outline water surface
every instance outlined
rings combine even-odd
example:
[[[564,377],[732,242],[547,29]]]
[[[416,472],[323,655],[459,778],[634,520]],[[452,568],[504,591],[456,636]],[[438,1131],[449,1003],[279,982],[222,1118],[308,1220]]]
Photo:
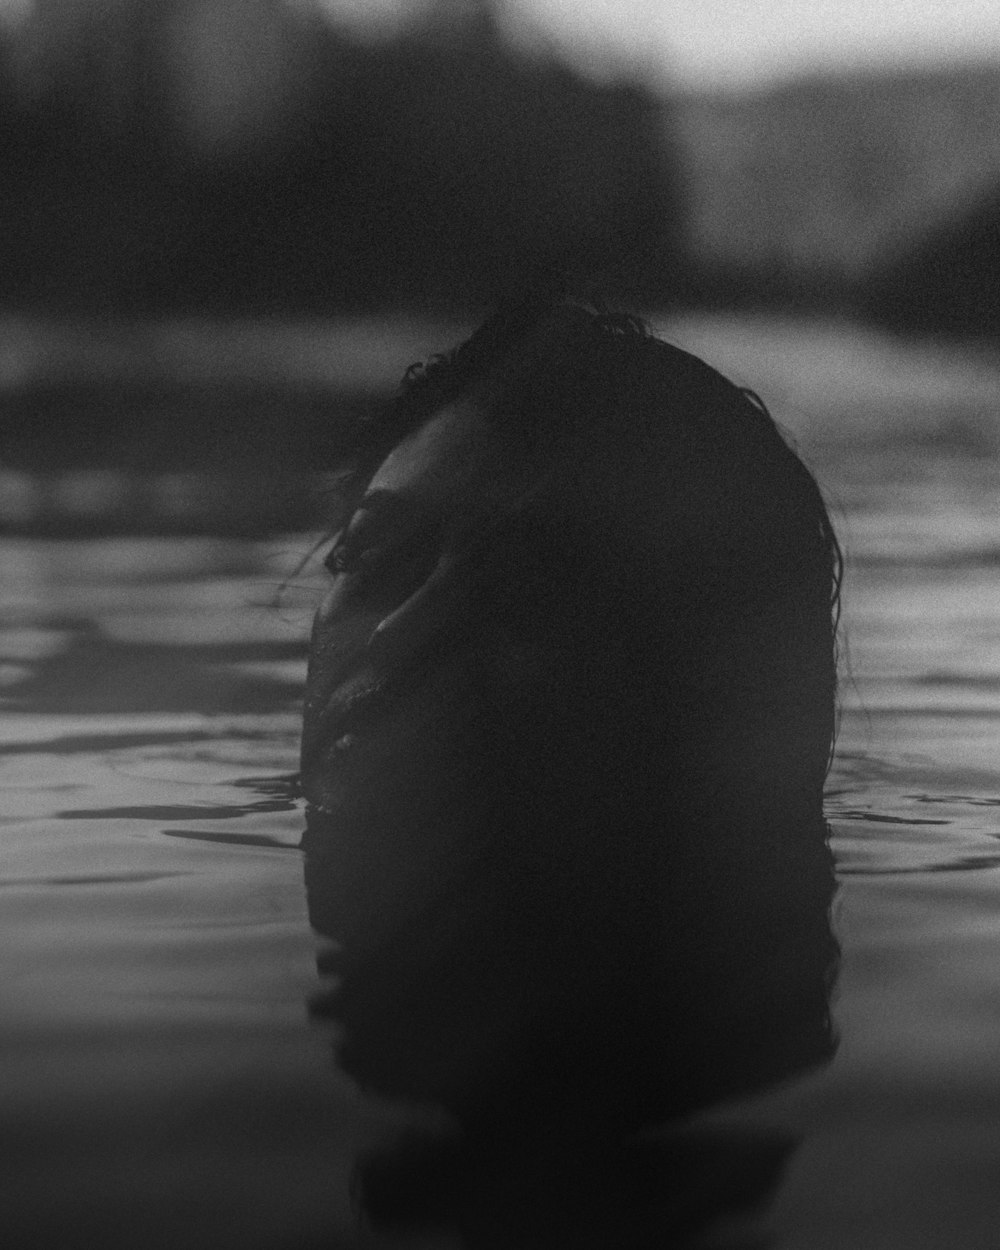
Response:
[[[4,986],[0,1104],[0,1208],[5,1244],[22,1246],[223,1247],[336,1244],[338,1229],[350,1229],[346,1186],[349,1158],[374,1118],[330,1066],[327,1036],[306,1021],[306,999],[315,987],[314,945],[307,921],[298,844],[303,824],[294,785],[308,592],[279,585],[303,551],[303,536],[269,544],[205,539],[9,540],[0,548],[3,698],[0,832]]]
[[[295,572],[309,535],[263,541],[229,538],[4,539],[0,544],[0,919],[4,981],[0,1106],[0,1218],[6,1244],[24,1247],[294,1247],[383,1244],[355,1227],[346,1190],[354,1153],[400,1119],[400,1112],[363,1097],[331,1065],[328,1033],[306,1011],[318,985],[298,845],[304,821],[294,782],[308,618],[320,584],[312,572]],[[788,1250],[996,1250],[1000,1217],[1000,669],[999,370],[988,360],[890,342],[838,327],[712,320],[671,325],[670,334],[761,392],[824,481],[847,551],[841,730],[828,801],[840,887],[834,919],[844,954],[834,1004],[840,1049],[824,1070],[706,1118],[799,1137],[776,1201],[753,1232]]]

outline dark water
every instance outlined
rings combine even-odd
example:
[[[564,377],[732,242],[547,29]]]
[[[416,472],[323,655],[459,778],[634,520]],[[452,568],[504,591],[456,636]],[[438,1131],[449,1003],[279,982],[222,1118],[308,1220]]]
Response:
[[[402,1119],[400,1111],[361,1096],[331,1064],[329,1032],[306,1013],[318,985],[298,847],[304,820],[293,782],[306,635],[320,579],[295,569],[308,535],[263,543],[232,539],[7,539],[0,544],[0,847],[0,960],[4,973],[0,1123],[0,1224],[4,1244],[22,1247],[291,1247],[389,1245],[354,1225],[347,1182],[354,1153]],[[844,956],[834,1004],[840,1047],[828,1067],[757,1098],[710,1112],[705,1120],[800,1139],[774,1202],[753,1232],[791,1250],[994,1250],[1000,1242],[1000,523],[998,518],[1000,373],[990,363],[897,346],[838,328],[714,321],[671,327],[672,336],[762,392],[826,484],[847,549],[842,728],[828,795],[840,888],[834,917]],[[749,1244],[735,1229],[718,1246]]]
[[[3,1052],[0,1207],[5,1244],[32,1246],[271,1246],[288,1236],[337,1228],[346,1218],[346,1196],[331,1180],[357,1120],[349,1093],[336,1086],[322,1039],[305,1026],[304,1000],[315,980],[297,847],[302,821],[286,778],[296,767],[296,704],[303,673],[302,628],[292,613],[271,606],[281,551],[241,542],[119,540],[87,542],[7,541],[0,550],[3,592],[2,670],[4,685],[2,786]]]

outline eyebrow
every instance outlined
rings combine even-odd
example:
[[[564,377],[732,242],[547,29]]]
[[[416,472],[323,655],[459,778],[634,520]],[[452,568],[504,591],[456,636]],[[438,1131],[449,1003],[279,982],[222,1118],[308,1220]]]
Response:
[[[414,496],[383,488],[377,488],[364,494],[357,504],[351,519],[365,511],[371,511],[388,520],[398,519],[406,522],[410,527],[432,520],[432,510],[425,502]]]
[[[378,488],[366,491],[359,502],[358,507],[370,505],[396,507],[402,502],[400,495],[395,491],[385,488]]]
[[[379,512],[394,513],[408,513],[414,511],[414,501],[406,498],[395,491],[382,488],[378,488],[365,493],[357,503],[355,511],[373,509]]]

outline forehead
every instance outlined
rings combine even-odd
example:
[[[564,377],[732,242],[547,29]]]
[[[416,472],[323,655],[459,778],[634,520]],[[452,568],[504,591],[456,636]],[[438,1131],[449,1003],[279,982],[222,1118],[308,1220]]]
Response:
[[[495,442],[485,417],[472,403],[457,401],[443,408],[396,446],[379,465],[369,483],[368,489],[413,496],[429,503],[470,488],[481,475],[494,449]]]

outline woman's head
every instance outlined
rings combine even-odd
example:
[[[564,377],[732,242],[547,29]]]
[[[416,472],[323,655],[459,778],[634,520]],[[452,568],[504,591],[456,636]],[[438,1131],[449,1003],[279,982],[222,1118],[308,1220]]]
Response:
[[[632,1068],[643,1072],[661,1051],[688,1100],[698,1101],[707,1057],[717,1053],[736,1085],[752,1077],[732,1057],[734,1033],[772,1028],[774,1012],[796,1015],[792,983],[805,972],[813,989],[798,1014],[824,1028],[830,877],[822,820],[822,792],[833,732],[839,552],[817,485],[758,402],[697,359],[650,336],[636,321],[549,302],[497,316],[453,352],[410,374],[393,409],[370,431],[349,517],[328,558],[333,582],[314,629],[303,741],[303,785],[321,823],[336,830],[334,860],[313,919],[356,954],[369,1028],[408,1039],[380,1069],[377,1044],[355,1054],[374,1085],[463,1107],[541,1065],[553,1090],[602,1065],[629,1027]]]

